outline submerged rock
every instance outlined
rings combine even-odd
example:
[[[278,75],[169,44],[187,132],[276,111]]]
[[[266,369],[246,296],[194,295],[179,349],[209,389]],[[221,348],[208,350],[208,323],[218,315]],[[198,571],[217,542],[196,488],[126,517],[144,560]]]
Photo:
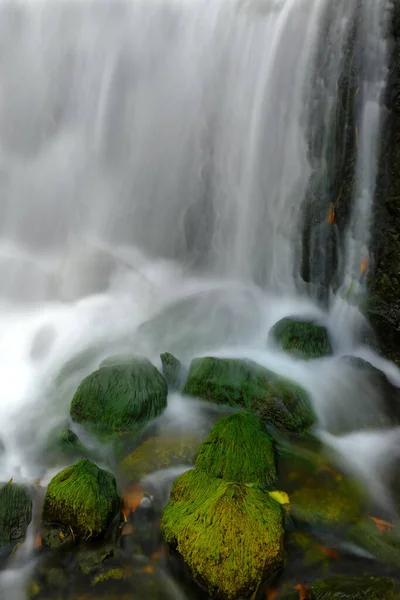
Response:
[[[269,336],[272,339],[282,347],[282,349],[299,358],[306,359],[313,359],[331,355],[333,352],[328,332],[326,328],[311,321],[304,321],[291,317],[282,319],[271,329]]]
[[[115,479],[112,474],[101,469],[87,459],[81,459],[76,463],[60,472],[51,480],[46,493],[43,510],[43,520],[49,523],[57,523],[71,527],[75,535],[88,538],[97,536],[105,531],[111,520],[117,513],[120,507],[120,502]]]
[[[351,527],[348,533],[348,539],[358,546],[364,549],[378,560],[400,569],[400,527],[398,523],[394,526],[393,524],[387,523],[369,517],[361,520],[360,522]]]
[[[114,364],[102,367],[84,379],[81,383],[72,400],[71,407],[71,417],[75,422],[93,426],[105,432],[114,433],[126,431],[136,424],[144,423],[158,416],[167,405],[167,384],[164,378],[154,366],[146,358],[136,357],[130,363]]]
[[[213,427],[209,435],[201,445],[198,454],[195,464],[196,468],[218,479],[222,479],[226,481],[246,484],[251,483],[261,487],[270,487],[275,483],[276,477],[274,450],[272,439],[263,430],[261,421],[254,415],[247,413],[237,413],[219,420]]]
[[[161,360],[162,364],[162,371],[165,378],[169,386],[173,388],[178,388],[180,383],[181,372],[182,366],[179,360],[169,353],[167,352],[160,355]]]
[[[250,596],[256,590],[263,579],[272,576],[283,564],[284,559],[283,544],[283,518],[280,505],[270,498],[267,493],[256,487],[226,481],[212,477],[198,469],[188,471],[176,479],[173,486],[169,503],[164,512],[162,520],[162,529],[164,538],[182,557],[195,580],[206,587],[212,596],[229,600]]]
[[[21,540],[25,537],[27,530],[32,518],[32,500],[26,488],[22,486],[12,483],[0,484],[0,548]]]
[[[395,587],[392,579],[384,577],[355,577],[343,578],[339,576],[323,580],[313,583],[309,591],[308,597],[312,600],[394,600],[394,591]]]
[[[50,437],[50,441],[46,446],[44,451],[47,464],[53,464],[59,459],[72,457],[77,458],[89,457],[89,452],[79,439],[77,435],[69,428],[65,428],[54,432]]]
[[[281,377],[252,361],[237,359],[225,359],[209,357],[193,359],[191,364],[189,374],[182,393],[191,396],[195,396],[219,404],[241,407],[251,411],[258,415],[264,423],[272,424],[279,428],[294,431],[303,431],[309,429],[315,422],[315,416],[307,392],[294,382]]]
[[[193,464],[196,455],[202,438],[194,433],[183,434],[178,432],[170,432],[165,435],[151,437],[143,442],[127,456],[122,461],[120,465],[121,472],[123,476],[131,481],[138,481],[143,477],[157,470],[164,469],[174,466],[185,464]]]

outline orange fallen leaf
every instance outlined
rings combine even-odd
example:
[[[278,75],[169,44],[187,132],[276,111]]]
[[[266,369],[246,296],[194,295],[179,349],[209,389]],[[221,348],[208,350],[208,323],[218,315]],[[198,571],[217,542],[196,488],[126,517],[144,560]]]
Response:
[[[133,486],[126,491],[123,495],[123,501],[122,516],[126,522],[130,514],[134,512],[143,499],[144,493],[140,486],[138,484],[134,484]]]
[[[338,551],[335,550],[330,548],[327,548],[323,546],[318,546],[318,548],[321,552],[323,554],[329,558],[331,558],[335,560],[338,559],[339,555]]]
[[[335,222],[335,207],[333,203],[330,203],[329,206],[328,218],[327,219],[328,224],[334,224]]]
[[[279,594],[279,592],[277,589],[273,588],[270,589],[266,591],[266,600],[275,600],[275,598],[277,598]]]
[[[159,550],[153,553],[150,558],[152,560],[157,560],[161,558],[165,555],[165,550],[163,549],[161,550]]]
[[[361,258],[360,267],[360,274],[363,275],[367,269],[368,268],[369,260],[367,255],[366,254]]]
[[[134,530],[133,526],[130,524],[125,522],[122,528],[121,535],[121,536],[128,535],[132,534]]]
[[[35,537],[35,538],[33,546],[36,549],[41,547],[42,545],[42,536],[40,532],[38,532]]]
[[[369,518],[374,522],[376,526],[380,533],[390,532],[393,528],[393,524],[383,520],[370,516]]]
[[[300,600],[307,600],[308,592],[308,586],[302,585],[303,584],[298,584],[293,588],[298,590],[300,594]]]

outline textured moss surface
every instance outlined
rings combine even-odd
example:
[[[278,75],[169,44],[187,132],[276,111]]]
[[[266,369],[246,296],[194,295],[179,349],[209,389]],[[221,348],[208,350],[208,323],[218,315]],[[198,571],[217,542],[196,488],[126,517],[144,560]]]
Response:
[[[273,500],[264,492],[257,488],[216,479],[199,470],[195,469],[187,472],[176,479],[172,489],[170,501],[165,510],[162,520],[162,530],[166,541],[176,548],[183,558],[195,579],[206,585],[211,595],[228,599],[247,597],[256,590],[259,584],[265,576],[270,576],[283,565],[283,519],[280,505]]]
[[[276,477],[274,450],[272,439],[263,430],[261,421],[254,415],[250,413],[236,413],[220,420],[213,427],[209,435],[200,446],[195,465],[197,469],[201,469],[209,475],[229,482],[244,483],[253,483],[261,487],[271,487],[275,483]]]
[[[162,371],[165,378],[169,386],[173,388],[178,388],[180,383],[180,378],[182,366],[179,360],[169,353],[167,352],[160,355],[161,360],[162,364]]]
[[[48,522],[70,526],[76,535],[87,537],[96,536],[103,532],[119,509],[120,503],[115,480],[112,474],[101,469],[87,459],[82,459],[73,465],[62,471],[51,480],[46,493],[43,510],[43,519]]]
[[[316,582],[312,584],[309,594],[310,600],[394,600],[394,583],[392,579],[383,577],[353,577],[349,578],[333,577],[328,579]]]
[[[331,355],[333,352],[328,333],[326,328],[311,321],[303,321],[293,318],[283,318],[270,330],[270,337],[282,347],[282,349],[299,358],[308,359],[313,359]]]
[[[132,452],[122,460],[120,467],[122,475],[132,481],[137,481],[146,475],[156,470],[163,469],[176,465],[183,464],[192,464],[196,455],[201,441],[200,437],[192,433],[183,434],[178,432],[159,437],[151,437],[143,442]]]
[[[136,423],[145,422],[156,417],[165,408],[167,401],[167,384],[164,378],[152,364],[146,359],[137,356],[130,364],[112,365],[102,367],[84,379],[81,383],[73,398],[71,405],[71,416],[73,420],[79,423],[99,426],[105,431],[113,432],[121,430],[126,430]]]
[[[315,418],[308,395],[300,386],[290,380],[283,378],[253,362],[239,359],[224,359],[209,357],[195,359],[192,361],[188,377],[183,390],[184,394],[198,397],[215,403],[241,407],[254,412],[261,418],[264,423],[271,423],[277,427],[293,431],[302,431],[312,426],[315,422]]]
[[[0,484],[0,547],[7,545],[14,541],[19,540],[25,537],[28,526],[32,518],[32,500],[27,490],[23,487],[13,483]]]

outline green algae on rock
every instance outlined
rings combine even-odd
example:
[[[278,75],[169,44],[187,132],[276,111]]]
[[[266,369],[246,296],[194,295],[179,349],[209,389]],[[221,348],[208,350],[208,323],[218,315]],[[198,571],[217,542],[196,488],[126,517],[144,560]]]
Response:
[[[180,378],[181,374],[182,366],[179,360],[174,356],[168,352],[164,352],[160,356],[162,364],[162,372],[169,386],[173,388],[178,388],[180,383]]]
[[[201,436],[193,432],[182,433],[180,432],[168,432],[168,434],[159,436],[152,436],[144,441],[121,461],[120,466],[121,474],[128,479],[136,482],[146,475],[158,470],[163,469],[182,464],[193,464],[196,455],[201,441]]]
[[[344,578],[339,576],[335,576],[325,580],[318,581],[313,583],[309,591],[308,596],[311,600],[395,600],[394,592],[395,588],[393,579],[385,577],[352,577]]]
[[[276,479],[275,459],[273,442],[269,435],[264,432],[261,421],[254,415],[250,413],[236,413],[218,421],[213,427],[209,435],[201,444],[195,464],[196,468],[205,472],[209,475],[229,482],[244,483],[251,483],[261,487],[271,487]]]
[[[281,377],[252,361],[237,359],[225,359],[210,357],[192,359],[188,377],[184,386],[182,393],[191,396],[196,396],[215,403],[244,408],[257,414],[264,423],[272,424],[279,428],[299,432],[309,429],[315,422],[315,416],[307,392],[291,380]]]
[[[110,473],[103,470],[87,459],[81,459],[76,463],[57,474],[50,482],[46,493],[43,510],[43,520],[49,523],[55,523],[70,526],[76,535],[88,538],[101,534],[107,527],[120,508],[120,501],[114,476]]]
[[[146,358],[136,357],[130,363],[114,364],[102,367],[85,378],[79,386],[72,400],[71,407],[71,417],[75,422],[94,426],[106,432],[111,433],[128,430],[136,424],[146,422],[158,416],[167,405],[167,384],[164,378],[154,366]]]
[[[272,576],[283,564],[284,559],[283,540],[283,517],[280,505],[270,498],[267,493],[256,487],[219,480],[197,469],[185,472],[174,481],[170,499],[162,518],[162,529],[165,541],[181,555],[195,580],[206,587],[212,596],[229,600],[250,596],[256,590],[263,579]]]
[[[280,345],[282,349],[299,358],[306,359],[313,359],[331,355],[333,352],[328,333],[326,328],[311,321],[304,321],[294,318],[283,318],[273,326],[268,336]]]
[[[32,500],[26,488],[10,482],[6,484],[0,484],[0,547],[8,545],[25,537],[28,526],[32,518]]]

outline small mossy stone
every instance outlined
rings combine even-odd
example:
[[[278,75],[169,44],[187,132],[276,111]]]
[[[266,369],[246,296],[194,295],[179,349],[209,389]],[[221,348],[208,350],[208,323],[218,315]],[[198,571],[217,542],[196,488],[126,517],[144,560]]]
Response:
[[[274,325],[269,334],[270,338],[280,345],[282,349],[299,358],[306,359],[314,359],[332,355],[333,352],[328,332],[326,328],[311,321],[304,321],[294,318],[284,318]]]
[[[294,382],[278,375],[252,361],[237,359],[225,359],[210,357],[192,359],[187,381],[184,386],[182,393],[189,396],[195,396],[215,403],[244,408],[257,414],[265,424],[272,424],[277,427],[285,430],[301,432],[310,428],[316,421],[309,396],[306,391]]]
[[[110,473],[103,470],[87,459],[81,459],[76,463],[57,474],[50,482],[46,493],[43,510],[43,520],[49,523],[56,523],[71,527],[75,534],[86,538],[99,535],[106,529],[111,520],[116,514],[120,507],[120,501],[114,476]]]
[[[84,379],[78,388],[71,402],[71,416],[74,421],[81,424],[86,424],[98,427],[102,430],[111,433],[128,430],[136,424],[144,423],[158,416],[167,405],[167,383],[159,371],[146,358],[136,357],[131,363],[114,364],[102,367]]]
[[[169,432],[165,435],[157,436],[153,436],[147,439],[121,461],[120,466],[120,470],[123,477],[133,482],[137,482],[143,477],[157,470],[164,469],[174,466],[185,464],[192,465],[201,441],[201,436],[194,433]]]
[[[24,538],[32,518],[32,500],[26,488],[22,486],[12,483],[0,484],[0,547],[7,546],[13,542]]]
[[[211,477],[202,471],[196,469],[186,472],[174,481],[170,499],[162,518],[162,530],[165,540],[180,554],[190,571],[194,579],[207,588],[211,596],[231,600],[243,597],[249,597],[266,577],[271,577],[283,564],[284,557],[283,546],[283,519],[281,507],[259,488],[241,484],[231,483]]]
[[[309,591],[310,600],[395,600],[394,591],[395,587],[394,582],[391,578],[381,577],[354,577],[344,578],[337,576],[324,580],[318,581],[313,583]]]
[[[271,488],[275,482],[276,478],[275,462],[273,441],[268,434],[264,432],[261,421],[254,415],[250,413],[235,413],[218,421],[213,427],[209,435],[200,446],[195,466],[209,475],[230,482],[255,484],[260,487]]]
[[[173,388],[178,388],[180,384],[180,380],[182,367],[180,361],[171,354],[167,352],[160,354],[162,365],[162,372],[169,386]]]
[[[391,565],[400,569],[400,527],[399,523],[389,525],[388,530],[379,531],[377,524],[370,518],[364,518],[349,529],[348,536],[348,540],[360,547],[364,549],[378,560],[382,561],[387,564]]]

